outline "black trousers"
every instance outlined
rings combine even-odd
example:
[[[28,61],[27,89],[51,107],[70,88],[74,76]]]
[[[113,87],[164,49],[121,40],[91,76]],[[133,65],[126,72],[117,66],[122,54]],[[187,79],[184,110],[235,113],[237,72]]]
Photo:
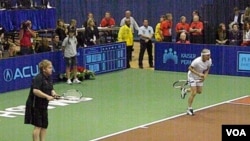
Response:
[[[146,40],[140,40],[140,45],[139,60],[139,66],[143,66],[143,63],[142,63],[145,51],[146,50],[147,50],[148,56],[149,57],[148,62],[150,66],[153,66],[153,62],[152,47],[152,41],[150,40],[147,42],[144,41]]]
[[[190,42],[193,43],[199,44],[203,44],[203,35],[191,35],[190,38]]]
[[[130,68],[130,60],[132,57],[132,47],[134,46],[127,46],[126,50],[127,56],[126,55],[127,59],[126,57],[127,61],[127,68]]]

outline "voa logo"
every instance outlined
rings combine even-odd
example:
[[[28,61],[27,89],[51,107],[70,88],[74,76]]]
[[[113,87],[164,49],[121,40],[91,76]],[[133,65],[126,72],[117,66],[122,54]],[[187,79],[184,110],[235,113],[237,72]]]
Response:
[[[15,68],[14,70],[10,69],[9,68],[4,70],[3,73],[3,75],[4,81],[9,82],[13,80],[21,79],[25,78],[29,78],[35,76],[39,73],[39,69],[38,65],[34,65],[36,66],[27,66],[20,68]],[[55,72],[54,68],[53,67],[53,72]]]

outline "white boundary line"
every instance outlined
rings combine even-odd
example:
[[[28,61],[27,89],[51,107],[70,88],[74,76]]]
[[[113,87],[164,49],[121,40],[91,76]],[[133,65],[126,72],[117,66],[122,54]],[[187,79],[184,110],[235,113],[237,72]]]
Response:
[[[187,114],[185,113],[181,113],[183,114],[180,114],[170,117],[156,121],[149,123],[141,125],[128,129],[124,130],[114,133],[107,135],[94,139],[90,140],[91,141],[96,141],[107,138],[113,136],[123,133],[137,129],[142,128],[147,128],[147,126],[158,123],[168,120],[182,116]],[[229,102],[244,98],[249,97],[247,94],[246,96],[244,96],[230,100],[215,104],[208,106],[195,110],[195,111],[199,111],[213,107],[227,103],[231,103]]]

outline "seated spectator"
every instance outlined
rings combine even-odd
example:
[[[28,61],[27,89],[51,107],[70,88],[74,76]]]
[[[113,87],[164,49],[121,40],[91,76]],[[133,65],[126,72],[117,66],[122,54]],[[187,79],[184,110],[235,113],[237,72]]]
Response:
[[[228,30],[227,32],[226,27],[224,23],[220,23],[218,29],[216,33],[216,44],[219,45],[228,45]]]
[[[43,38],[41,41],[41,42],[38,46],[36,50],[36,53],[40,53],[47,52],[51,51],[51,47],[49,46],[49,42],[47,38]]]
[[[13,43],[9,43],[9,50],[8,48],[9,57],[13,57],[16,56],[18,49],[17,51],[17,46]]]
[[[115,26],[115,21],[113,17],[112,19],[110,12],[106,12],[105,15],[105,16],[101,21],[100,26],[103,27],[111,27]]]
[[[242,46],[250,46],[250,27],[248,22],[245,22],[243,26],[243,41],[241,45]]]
[[[99,32],[97,26],[95,24],[93,19],[89,19],[88,21],[88,25],[85,31],[86,44],[87,46],[91,46],[94,45],[99,44]]]
[[[111,16],[110,12],[106,12],[105,15],[105,16],[101,21],[101,22],[100,26],[103,27],[114,27],[115,25],[115,21]],[[101,37],[101,41],[102,43],[113,42],[113,38],[112,31],[102,31],[99,33]]]
[[[62,41],[59,40],[59,35],[55,34],[54,34],[52,38],[51,47],[51,51],[58,51],[62,49]]]
[[[191,41],[187,40],[187,33],[184,31],[180,33],[180,36],[178,41],[176,42],[179,43],[186,44],[190,44],[190,42]]]
[[[4,58],[3,57],[4,45],[5,40],[4,39],[4,33],[5,31],[3,27],[1,25],[0,28],[0,59]]]
[[[0,42],[0,59],[4,58],[3,57],[3,54],[4,48],[2,44]]]
[[[189,25],[186,21],[186,17],[185,16],[181,16],[180,18],[180,22],[178,24],[177,22],[176,29],[177,36],[176,37],[176,41],[179,41],[180,34],[183,32],[185,32],[187,36],[188,39],[189,29]]]
[[[239,29],[238,23],[237,25],[236,23],[232,25],[232,30],[229,31],[229,45],[231,45],[240,46],[242,42],[242,37],[243,37],[242,33]]]

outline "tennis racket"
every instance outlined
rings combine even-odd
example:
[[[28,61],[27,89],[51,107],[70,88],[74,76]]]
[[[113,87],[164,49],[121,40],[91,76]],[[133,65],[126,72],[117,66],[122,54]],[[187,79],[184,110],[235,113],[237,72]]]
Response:
[[[173,83],[173,87],[177,89],[186,88],[191,87],[189,85],[189,81],[187,80],[178,80]]]
[[[75,89],[72,89],[68,90],[64,93],[61,95],[55,97],[55,99],[60,100],[60,99],[74,101],[80,101],[83,97],[83,95],[81,91]]]
[[[189,84],[193,82],[202,82],[202,80],[201,79],[197,79],[197,80],[190,81],[186,80],[178,80],[173,83],[173,87],[177,89],[188,88],[191,86]]]

